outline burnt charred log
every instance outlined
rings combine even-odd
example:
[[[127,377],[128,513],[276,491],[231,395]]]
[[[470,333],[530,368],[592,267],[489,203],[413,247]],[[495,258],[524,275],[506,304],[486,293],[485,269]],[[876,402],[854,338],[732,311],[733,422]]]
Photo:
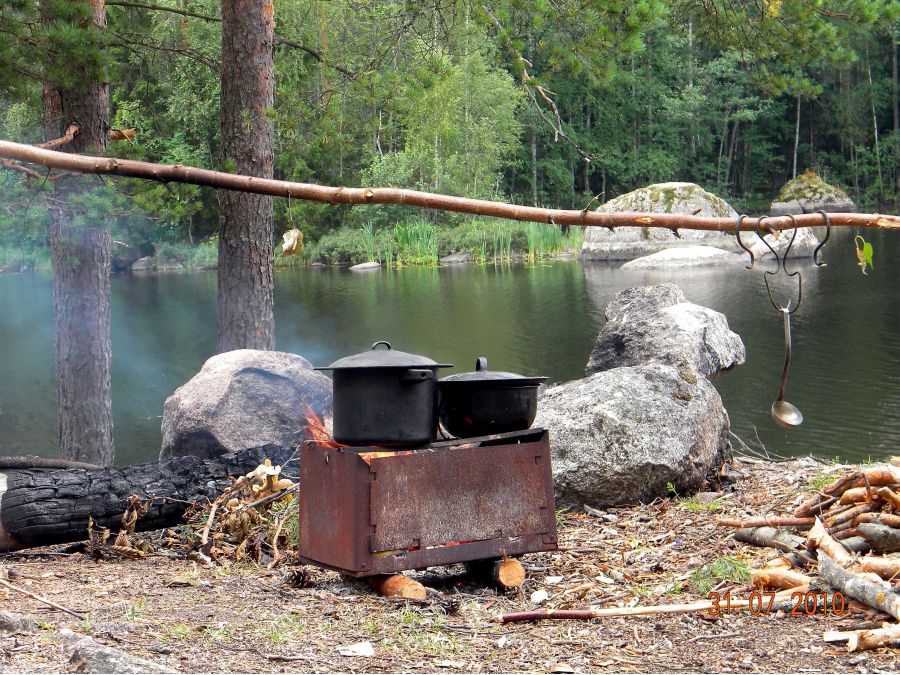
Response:
[[[92,517],[98,525],[117,530],[128,498],[133,495],[152,500],[149,512],[137,522],[136,530],[147,531],[179,524],[187,507],[197,500],[214,498],[230,485],[229,477],[246,474],[268,457],[274,464],[285,464],[295,449],[271,444],[213,458],[181,457],[159,462],[90,471],[79,469],[46,472],[25,470],[0,472],[0,552],[81,540],[86,538],[88,517]]]

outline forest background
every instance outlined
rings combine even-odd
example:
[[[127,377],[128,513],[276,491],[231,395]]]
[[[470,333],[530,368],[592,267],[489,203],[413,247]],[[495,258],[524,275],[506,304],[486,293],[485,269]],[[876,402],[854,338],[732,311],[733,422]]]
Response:
[[[784,182],[807,168],[844,189],[861,208],[896,210],[900,193],[900,114],[898,107],[897,26],[900,4],[891,1],[825,3],[812,0],[602,2],[584,0],[475,3],[458,0],[357,2],[350,0],[280,0],[276,1],[276,101],[270,111],[276,134],[275,178],[347,186],[393,186],[562,208],[581,208],[654,182],[691,181],[725,198],[743,212],[763,212]],[[223,169],[219,145],[220,29],[218,0],[108,0],[104,50],[83,47],[99,57],[112,88],[112,128],[136,130],[134,141],[115,143],[110,155]],[[275,236],[295,225],[305,234],[305,262],[435,262],[438,255],[463,250],[485,257],[487,249],[529,249],[540,234],[534,226],[378,206],[363,209],[277,200]],[[194,186],[122,180],[95,197],[112,228],[114,261],[123,266],[144,254],[185,266],[215,266],[220,205],[214,191]],[[29,0],[9,0],[0,7],[0,53],[16,55],[0,64],[0,137],[27,142],[41,142],[41,72],[29,72],[27,49],[55,40],[81,57],[64,26],[42,31],[36,12],[29,25]],[[0,200],[0,268],[50,268],[47,214],[23,176],[5,172]]]

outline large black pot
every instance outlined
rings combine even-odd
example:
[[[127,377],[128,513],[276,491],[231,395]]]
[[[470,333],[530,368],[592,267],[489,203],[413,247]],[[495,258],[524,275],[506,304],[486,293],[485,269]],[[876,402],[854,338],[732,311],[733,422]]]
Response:
[[[429,358],[392,349],[388,342],[380,341],[373,344],[370,351],[342,358],[327,366],[316,370],[332,370],[334,379],[334,439],[341,444],[358,446],[371,444],[405,446],[424,444],[434,440],[437,429],[437,370],[450,364],[439,364]],[[380,345],[387,346],[386,350],[376,349]]]
[[[476,362],[476,371],[446,377],[439,381],[439,414],[441,423],[448,432],[458,437],[473,437],[528,429],[534,421],[537,409],[537,389],[547,377],[527,377],[503,371],[488,371],[486,357],[479,357]]]

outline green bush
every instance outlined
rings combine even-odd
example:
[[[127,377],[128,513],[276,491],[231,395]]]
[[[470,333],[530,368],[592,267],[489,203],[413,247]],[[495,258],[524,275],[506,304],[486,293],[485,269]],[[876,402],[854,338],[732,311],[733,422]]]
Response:
[[[319,261],[329,264],[336,264],[349,263],[354,264],[366,261],[366,251],[364,234],[361,229],[341,228],[332,231],[321,237],[315,245],[310,247],[309,256],[311,260]]]

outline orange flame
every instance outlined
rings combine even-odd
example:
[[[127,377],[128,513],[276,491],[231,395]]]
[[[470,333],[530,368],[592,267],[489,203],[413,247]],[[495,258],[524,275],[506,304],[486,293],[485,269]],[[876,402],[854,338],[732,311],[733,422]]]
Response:
[[[332,448],[349,447],[345,445],[337,442],[327,430],[323,421],[316,413],[308,403],[307,405],[306,424],[307,438],[321,445]]]

